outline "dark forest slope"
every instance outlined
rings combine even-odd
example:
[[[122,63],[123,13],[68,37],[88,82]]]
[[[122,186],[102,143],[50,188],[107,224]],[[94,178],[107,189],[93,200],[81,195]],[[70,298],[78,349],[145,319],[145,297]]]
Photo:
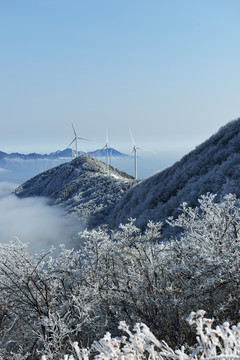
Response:
[[[207,140],[172,166],[154,175],[138,184],[129,190],[119,202],[114,210],[111,220],[111,226],[116,227],[120,223],[125,223],[129,217],[137,218],[136,223],[140,227],[144,228],[149,219],[156,221],[164,220],[170,216],[176,216],[179,212],[179,206],[182,202],[186,202],[192,206],[196,206],[201,195],[210,192],[218,194],[218,198],[222,195],[230,192],[240,196],[240,118],[230,122]]]

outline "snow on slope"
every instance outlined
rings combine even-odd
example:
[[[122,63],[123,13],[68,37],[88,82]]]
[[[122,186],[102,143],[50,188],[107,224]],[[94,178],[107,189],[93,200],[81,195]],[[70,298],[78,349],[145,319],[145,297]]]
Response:
[[[61,205],[65,207],[67,213],[71,213],[75,214],[79,217],[86,227],[91,228],[108,222],[108,217],[116,203],[132,185],[136,184],[136,180],[132,177],[110,166],[110,176],[107,176],[106,164],[95,158],[93,158],[88,155],[83,155],[69,162],[65,163],[42,173],[27,181],[15,190],[15,194],[20,197],[40,196],[49,198],[52,205]]]
[[[208,192],[217,193],[219,198],[222,194],[234,193],[240,198],[240,118],[229,123],[223,127],[214,135],[180,160],[172,166],[148,178],[135,186],[128,191],[119,202],[114,209],[110,224],[113,228],[118,226],[121,223],[126,223],[129,217],[136,218],[136,224],[143,229],[150,218],[155,221],[163,221],[170,216],[177,216],[179,213],[179,207],[182,202],[187,202],[190,206],[197,207],[199,197]]]

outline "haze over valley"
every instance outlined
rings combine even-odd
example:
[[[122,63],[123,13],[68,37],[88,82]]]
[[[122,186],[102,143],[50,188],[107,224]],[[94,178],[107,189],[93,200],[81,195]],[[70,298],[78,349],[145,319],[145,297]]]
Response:
[[[51,158],[43,158],[35,159],[31,158],[23,159],[15,156],[7,157],[0,154],[0,181],[5,181],[20,184],[26,181],[32,177],[44,171],[71,160],[71,154],[67,157]],[[171,165],[182,157],[185,153],[185,149],[180,149],[177,151],[174,149],[167,149],[157,153],[157,154],[144,151],[139,151],[138,156],[139,160],[138,171],[138,177],[141,179],[149,177],[156,172],[165,168],[166,167]],[[134,164],[133,153],[129,152],[128,157],[112,156],[112,165],[122,171],[134,176]],[[98,156],[98,158],[104,162],[106,162],[106,156]]]

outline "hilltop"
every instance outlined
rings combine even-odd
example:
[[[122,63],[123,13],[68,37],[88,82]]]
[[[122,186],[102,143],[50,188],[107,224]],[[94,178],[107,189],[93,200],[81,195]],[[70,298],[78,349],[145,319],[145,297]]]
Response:
[[[110,166],[110,174],[108,177],[106,164],[99,160],[88,155],[82,155],[69,162],[65,163],[44,172],[32,178],[20,186],[15,190],[15,194],[19,197],[28,197],[33,196],[48,197],[51,205],[60,205],[64,207],[67,213],[75,214],[80,218],[85,227],[92,228],[107,222],[110,215],[115,205],[127,190],[137,182],[133,177]]]

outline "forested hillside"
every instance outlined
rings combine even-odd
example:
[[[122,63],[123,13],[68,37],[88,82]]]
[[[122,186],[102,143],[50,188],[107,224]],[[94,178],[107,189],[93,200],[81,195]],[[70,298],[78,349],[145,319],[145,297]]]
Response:
[[[207,140],[172,166],[148,178],[129,190],[118,203],[114,210],[111,220],[111,226],[116,227],[121,223],[125,223],[129,217],[136,218],[136,223],[139,227],[144,228],[150,218],[155,221],[163,221],[170,216],[177,216],[179,213],[179,206],[182,202],[186,202],[191,206],[198,206],[198,197],[209,192],[217,194],[217,200],[224,194],[233,193],[240,197],[240,119],[230,122]]]

